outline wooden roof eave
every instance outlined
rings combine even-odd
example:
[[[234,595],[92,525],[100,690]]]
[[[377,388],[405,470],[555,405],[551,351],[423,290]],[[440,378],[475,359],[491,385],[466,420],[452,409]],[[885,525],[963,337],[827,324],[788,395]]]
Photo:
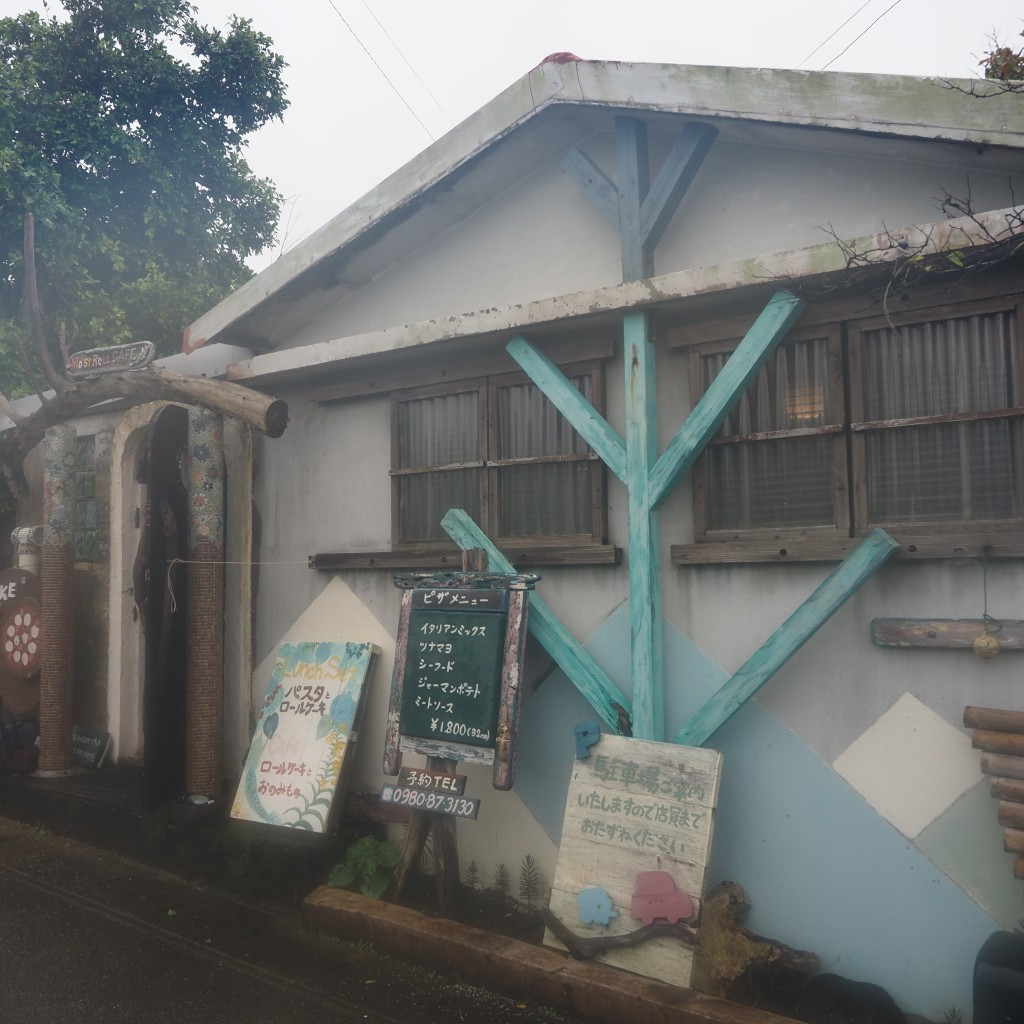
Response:
[[[878,266],[906,259],[909,254],[924,256],[946,252],[969,252],[1024,237],[1024,207],[1019,206],[847,240],[843,246],[834,241],[714,266],[682,270],[656,277],[519,304],[466,313],[257,355],[227,367],[227,380],[261,386],[313,377],[365,360],[401,354],[404,359],[437,343],[514,335],[574,319],[598,325],[634,308],[682,310],[721,295],[766,301],[775,290],[849,271],[849,252],[868,253]]]

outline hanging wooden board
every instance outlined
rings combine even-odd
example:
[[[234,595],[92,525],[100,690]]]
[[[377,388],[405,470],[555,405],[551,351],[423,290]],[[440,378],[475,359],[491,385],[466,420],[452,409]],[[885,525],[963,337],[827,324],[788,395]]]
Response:
[[[923,647],[971,650],[977,638],[986,632],[990,632],[998,640],[1000,651],[1024,651],[1024,620],[939,619],[879,618],[871,622],[871,639],[874,644],[885,647]]]
[[[281,644],[231,811],[231,817],[320,833],[333,831],[335,794],[344,791],[344,784],[355,740],[367,675],[378,649],[373,643],[307,642]]]
[[[568,794],[558,861],[549,909],[573,934],[586,938],[627,934],[659,920],[698,928],[711,841],[713,812],[717,804],[722,755],[711,750],[604,735],[585,759],[575,761]],[[658,938],[608,952],[598,958],[603,962],[679,986],[690,985],[694,948],[678,938]],[[549,931],[544,943],[564,948]]]

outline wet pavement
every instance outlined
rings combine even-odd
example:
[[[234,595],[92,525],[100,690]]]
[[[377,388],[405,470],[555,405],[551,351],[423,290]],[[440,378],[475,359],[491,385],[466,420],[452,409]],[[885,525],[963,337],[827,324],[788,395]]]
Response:
[[[305,930],[296,909],[280,903],[237,899],[211,887],[192,884],[159,869],[53,834],[48,829],[0,817],[0,983],[5,1019],[94,1023],[98,1018],[126,1022],[238,1022],[287,1024],[317,1020],[425,1024],[486,1021],[492,1024],[568,1024],[575,1019],[528,1000],[504,997],[387,956],[369,943],[342,941]]]

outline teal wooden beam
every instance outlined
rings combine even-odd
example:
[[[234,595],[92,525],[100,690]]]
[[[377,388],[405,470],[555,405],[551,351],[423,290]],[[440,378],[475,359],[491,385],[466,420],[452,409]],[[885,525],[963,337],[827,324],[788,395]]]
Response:
[[[762,366],[803,311],[806,302],[786,291],[778,291],[773,296],[716,378],[698,402],[679,431],[669,444],[653,468],[650,484],[652,507],[657,508],[666,500],[675,484],[687,473]]]
[[[641,207],[640,224],[640,235],[643,246],[653,253],[681,200],[695,177],[717,135],[717,129],[705,124],[693,123],[686,126],[666,159]]]
[[[633,733],[637,738],[661,741],[664,737],[664,686],[662,624],[661,564],[659,545],[658,514],[652,511],[649,496],[651,469],[657,457],[655,352],[650,339],[648,314],[634,311],[624,315],[624,349],[626,390],[627,488],[633,713]]]
[[[531,632],[610,729],[622,735],[632,735],[630,703],[613,681],[604,673],[578,641],[570,634],[551,609],[536,592],[531,592],[528,625]],[[440,524],[462,550],[481,548],[487,553],[490,570],[513,574],[515,569],[464,510],[449,509]]]
[[[574,147],[565,154],[561,162],[562,169],[573,178],[603,215],[619,228],[624,282],[654,275],[653,252],[697,173],[717,135],[717,129],[705,124],[691,123],[684,128],[661,168],[652,187],[649,178],[649,153],[645,123],[635,118],[619,117],[615,121],[618,186],[587,155]]]
[[[507,344],[507,350],[535,384],[610,469],[623,483],[627,483],[626,472],[626,447],[622,438],[593,407],[564,374],[541,352],[520,336],[516,336]]]
[[[900,547],[899,543],[881,529],[874,529],[747,661],[703,706],[673,739],[675,743],[700,747],[751,698],[824,624]]]
[[[617,187],[587,155],[573,147],[561,159],[561,167],[582,189],[586,195],[602,213],[609,220],[617,227],[619,220],[619,199]]]
[[[648,146],[645,123],[635,118],[617,117],[615,121],[615,143],[617,162],[619,213],[618,220],[619,226],[623,281],[628,282],[653,276],[653,259],[650,250],[644,246],[640,222],[640,210],[649,190]]]

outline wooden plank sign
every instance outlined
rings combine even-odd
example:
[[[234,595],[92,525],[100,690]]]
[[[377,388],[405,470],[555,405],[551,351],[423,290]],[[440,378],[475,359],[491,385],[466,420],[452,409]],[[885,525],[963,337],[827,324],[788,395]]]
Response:
[[[1024,651],[1024,621],[1019,620],[878,618],[871,621],[871,640],[875,645],[885,647],[924,647],[972,650],[978,638],[988,634],[996,639],[999,651]]]
[[[381,790],[380,799],[385,804],[391,804],[416,811],[475,820],[478,816],[480,805],[479,799],[385,784]]]
[[[339,642],[286,643],[280,646],[232,808],[230,817],[321,833],[333,830],[334,794],[342,791],[356,736],[366,678],[378,649],[373,643]]]
[[[722,755],[713,750],[604,735],[585,759],[575,761],[569,788],[558,862],[549,909],[571,933],[582,938],[625,935],[652,923],[682,923],[696,930],[703,900],[714,810],[717,804]],[[603,953],[600,961],[679,986],[690,985],[694,947],[677,937],[658,937]],[[550,931],[544,943],[563,948]]]
[[[494,788],[508,790],[513,784],[527,610],[525,590],[463,587],[426,587],[406,590],[403,595],[385,743],[384,774],[399,774],[402,752],[415,752],[434,757],[492,765]]]
[[[479,811],[480,799],[465,796],[467,776],[425,769],[406,768],[401,771],[398,784],[384,784],[380,795],[382,802],[394,804],[414,810],[456,817],[476,819]]]
[[[155,347],[151,341],[141,341],[127,344],[79,351],[74,353],[69,357],[66,368],[69,375],[76,378],[143,368],[151,362],[155,355]]]

